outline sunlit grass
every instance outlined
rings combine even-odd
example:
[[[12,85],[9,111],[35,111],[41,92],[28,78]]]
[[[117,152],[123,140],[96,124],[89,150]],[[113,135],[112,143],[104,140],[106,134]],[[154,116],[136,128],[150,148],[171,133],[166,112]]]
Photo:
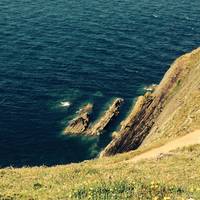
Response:
[[[143,200],[187,200],[189,199],[200,200],[200,145],[196,145],[178,150],[173,152],[172,156],[165,156],[160,159],[148,160],[142,161],[138,163],[127,162],[128,157],[132,158],[134,153],[126,154],[125,162],[122,155],[114,157],[90,161],[86,161],[83,163],[64,166],[46,167],[24,168],[18,169],[8,168],[0,170],[0,200],[57,200],[84,199],[103,200],[118,199],[122,200],[126,199]]]

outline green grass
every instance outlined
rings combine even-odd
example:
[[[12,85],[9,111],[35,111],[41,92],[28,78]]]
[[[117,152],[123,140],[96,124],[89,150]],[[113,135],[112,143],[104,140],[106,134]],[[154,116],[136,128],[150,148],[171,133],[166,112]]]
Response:
[[[24,168],[18,169],[8,168],[0,170],[0,200],[49,200],[92,199],[96,200],[113,199],[118,199],[153,200],[151,199],[163,200],[168,198],[173,199],[187,199],[192,198],[196,200],[200,200],[200,144],[173,152],[173,156],[165,156],[161,159],[147,160],[136,163],[128,162],[124,160],[122,155],[116,156],[112,158],[99,159],[78,164],[73,164],[64,166],[46,167]],[[129,153],[132,158],[134,153]],[[128,152],[126,155],[126,156],[128,160]]]

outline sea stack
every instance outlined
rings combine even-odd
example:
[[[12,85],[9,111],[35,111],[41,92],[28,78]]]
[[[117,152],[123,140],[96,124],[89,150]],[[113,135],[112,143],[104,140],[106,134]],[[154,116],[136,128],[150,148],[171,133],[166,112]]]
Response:
[[[88,104],[81,109],[80,110],[78,113],[77,117],[76,117],[71,121],[69,123],[67,127],[65,128],[64,133],[67,134],[76,134],[76,135],[80,134],[90,136],[97,136],[101,134],[102,134],[103,130],[105,130],[106,126],[119,114],[119,110],[121,106],[124,101],[122,98],[116,98],[105,113],[97,120],[97,122],[90,126],[90,114],[93,108],[93,106],[92,104]]]
[[[71,121],[69,123],[67,127],[65,128],[64,133],[67,134],[83,134],[87,129],[89,125],[90,121],[90,114],[93,108],[93,105],[89,103],[89,104],[86,105],[78,111],[78,116]]]
[[[119,110],[121,106],[124,101],[122,98],[118,98],[114,100],[114,101],[108,109],[100,118],[91,128],[87,131],[89,135],[100,135],[108,124],[110,123],[113,118],[119,114]]]

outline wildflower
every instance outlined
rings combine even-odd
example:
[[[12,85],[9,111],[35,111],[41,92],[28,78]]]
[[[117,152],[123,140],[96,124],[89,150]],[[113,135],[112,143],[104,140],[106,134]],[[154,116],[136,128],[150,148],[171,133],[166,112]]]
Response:
[[[171,198],[169,197],[164,197],[164,200],[171,200]]]
[[[194,188],[192,186],[190,189],[190,192],[194,192]]]
[[[151,200],[158,200],[160,198],[157,197],[155,197]]]
[[[157,183],[154,187],[157,188],[159,187]]]
[[[151,189],[155,188],[154,187],[154,185],[151,185]]]
[[[152,180],[151,185],[154,185],[156,183],[153,181]]]

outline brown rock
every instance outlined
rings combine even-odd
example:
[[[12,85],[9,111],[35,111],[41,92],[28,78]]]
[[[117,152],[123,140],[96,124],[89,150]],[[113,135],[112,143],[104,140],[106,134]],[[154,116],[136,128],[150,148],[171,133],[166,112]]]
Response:
[[[117,98],[112,104],[109,108],[100,118],[87,132],[88,132],[88,135],[100,135],[105,128],[111,121],[113,118],[119,114],[119,109],[122,104],[125,101],[121,98]]]
[[[65,128],[64,133],[67,134],[83,134],[83,132],[87,130],[88,127],[90,122],[90,118],[89,115],[92,110],[93,106],[92,104],[88,104],[82,108],[78,111],[78,116],[76,118],[69,122],[68,126]]]

